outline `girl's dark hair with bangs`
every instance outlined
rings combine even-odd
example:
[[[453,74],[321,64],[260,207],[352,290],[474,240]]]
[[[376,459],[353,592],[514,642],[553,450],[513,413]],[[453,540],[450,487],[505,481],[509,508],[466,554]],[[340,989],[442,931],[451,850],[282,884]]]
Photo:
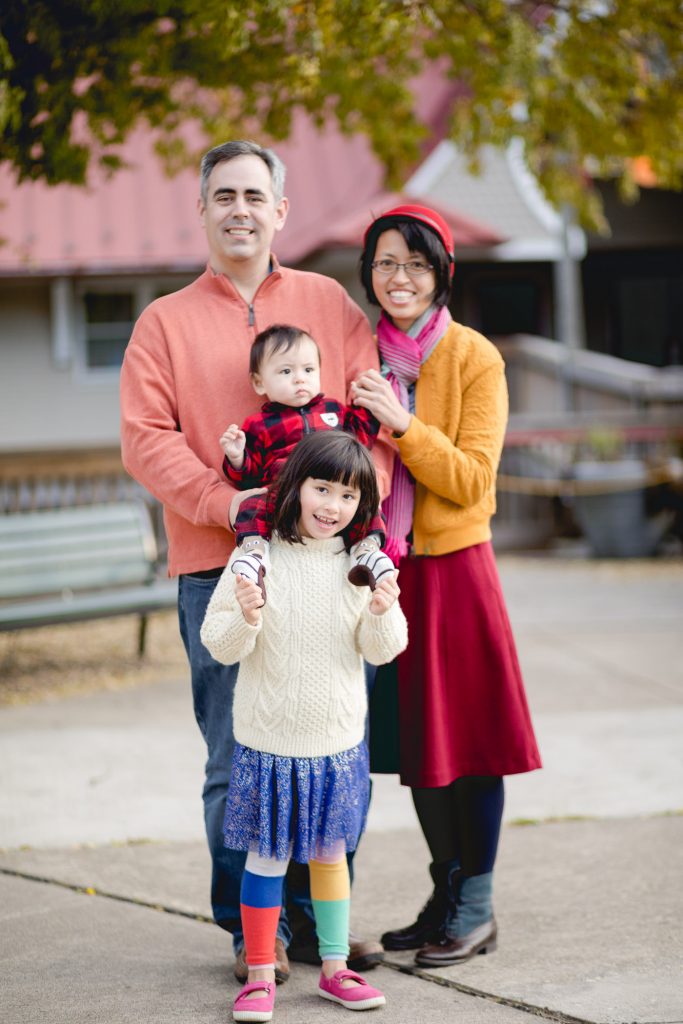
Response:
[[[380,235],[386,231],[395,229],[402,235],[410,251],[421,253],[434,268],[435,282],[434,304],[438,306],[447,305],[451,288],[451,265],[445,247],[436,233],[420,222],[398,217],[388,216],[378,218],[369,230],[365,246],[360,259],[360,278],[369,302],[374,305],[380,305],[372,284],[372,263],[375,259],[377,243]]]
[[[299,528],[299,520],[301,515],[300,488],[306,479],[311,478],[337,482],[360,490],[360,500],[355,516],[341,534],[347,551],[353,543],[362,537],[379,507],[379,492],[374,465],[368,451],[353,435],[337,430],[316,432],[305,436],[296,446],[279,474],[275,484],[273,526],[280,538],[291,543],[303,543]],[[354,529],[354,541],[349,539]]]

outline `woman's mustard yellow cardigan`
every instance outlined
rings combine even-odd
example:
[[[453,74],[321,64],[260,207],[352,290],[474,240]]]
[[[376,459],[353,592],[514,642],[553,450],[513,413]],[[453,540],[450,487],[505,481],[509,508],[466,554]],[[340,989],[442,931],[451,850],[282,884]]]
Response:
[[[416,384],[415,413],[406,432],[394,438],[401,459],[417,482],[413,525],[414,553],[420,555],[441,555],[491,539],[490,520],[496,508],[495,483],[508,416],[508,398],[503,359],[492,343],[473,330],[452,321],[443,337],[422,367]]]

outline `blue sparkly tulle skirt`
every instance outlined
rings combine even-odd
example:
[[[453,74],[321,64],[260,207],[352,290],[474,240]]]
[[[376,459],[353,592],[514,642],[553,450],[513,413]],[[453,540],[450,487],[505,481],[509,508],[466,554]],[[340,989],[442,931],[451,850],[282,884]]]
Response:
[[[254,849],[262,856],[285,860],[291,857],[301,863],[344,849],[348,852],[355,850],[366,823],[369,800],[369,762],[367,745],[363,742],[357,746],[334,755],[308,758],[277,756],[236,744],[226,804],[224,827],[224,843],[227,848],[246,851]]]

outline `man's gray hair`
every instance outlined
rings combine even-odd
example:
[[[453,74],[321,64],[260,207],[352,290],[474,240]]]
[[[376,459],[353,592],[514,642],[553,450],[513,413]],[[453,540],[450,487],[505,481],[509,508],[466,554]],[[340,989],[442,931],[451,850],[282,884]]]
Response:
[[[211,172],[216,165],[244,155],[254,155],[261,159],[267,166],[271,175],[272,188],[276,204],[284,197],[286,168],[281,159],[270,149],[261,146],[251,140],[233,140],[215,147],[205,153],[201,161],[200,170],[200,187],[202,203],[206,205],[208,198],[208,183]]]

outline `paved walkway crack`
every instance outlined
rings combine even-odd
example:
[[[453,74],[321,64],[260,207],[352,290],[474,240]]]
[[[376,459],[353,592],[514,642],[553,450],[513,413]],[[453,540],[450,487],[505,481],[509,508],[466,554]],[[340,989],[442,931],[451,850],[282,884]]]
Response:
[[[453,989],[461,993],[515,1009],[558,1024],[595,1024],[595,1022],[529,1003],[509,997],[499,995],[472,987],[445,977],[439,977],[419,968],[385,959],[379,966],[401,973],[411,975],[421,980]],[[95,896],[178,916],[203,923],[212,924],[216,923],[210,917],[162,904],[97,888],[7,867],[0,866],[0,874],[38,883],[60,887],[81,895]]]
[[[422,980],[442,986],[454,989],[464,994],[480,998],[528,1013],[535,1016],[561,1024],[596,1024],[596,1022],[574,1016],[545,1007],[540,1007],[524,1001],[492,993],[469,986],[446,977],[437,976],[419,968],[385,959],[380,966],[420,978]]]
[[[213,918],[200,914],[130,896],[115,893],[89,886],[72,883],[62,880],[39,875],[15,869],[0,866],[0,874],[21,878],[25,880],[51,885],[69,890],[78,894],[101,897],[138,906],[204,923],[214,924]]]

